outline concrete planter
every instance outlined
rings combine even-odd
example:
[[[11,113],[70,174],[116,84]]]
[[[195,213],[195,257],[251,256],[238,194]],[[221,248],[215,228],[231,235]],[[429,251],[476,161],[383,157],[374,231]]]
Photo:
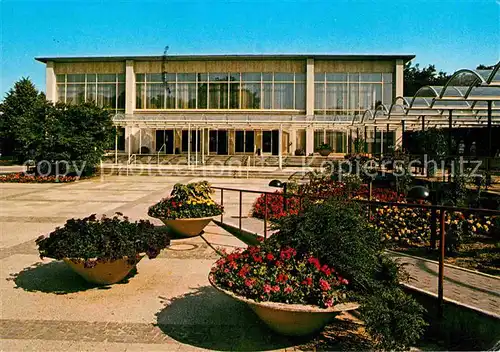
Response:
[[[175,219],[160,219],[167,227],[171,231],[179,236],[188,238],[200,235],[204,228],[209,224],[213,217],[205,217],[201,218],[197,218]]]
[[[90,268],[84,268],[84,259],[64,258],[63,260],[67,265],[86,280],[92,283],[103,285],[107,285],[116,283],[124,279],[143,257],[143,255],[138,255],[135,260],[130,261],[127,257],[109,261],[98,261],[94,267]]]
[[[330,149],[321,149],[317,151],[319,152],[318,153],[322,156],[327,156],[331,154],[332,152],[332,150]]]
[[[209,275],[209,280],[213,287],[225,294],[238,301],[246,303],[269,328],[280,334],[292,336],[305,336],[321,330],[328,322],[341,312],[351,310],[357,309],[360,305],[356,303],[347,303],[339,304],[329,308],[322,308],[310,305],[292,304],[269,302],[257,302],[253,300],[238,296],[231,292],[217,286],[213,281],[211,275]]]

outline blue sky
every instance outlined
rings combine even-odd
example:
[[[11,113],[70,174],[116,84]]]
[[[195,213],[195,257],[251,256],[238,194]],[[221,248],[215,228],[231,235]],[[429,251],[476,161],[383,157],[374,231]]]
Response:
[[[166,44],[170,46],[169,54],[260,53],[407,53],[418,55],[415,61],[425,65],[432,63],[439,69],[449,72],[466,67],[475,67],[478,63],[495,64],[500,58],[500,1],[486,0],[400,1],[396,0],[362,1],[212,1],[208,2],[156,1],[94,1],[90,0],[72,1],[43,1],[1,0],[1,99],[16,80],[23,76],[31,77],[39,89],[44,90],[45,74],[44,65],[33,60],[35,56],[161,55]]]

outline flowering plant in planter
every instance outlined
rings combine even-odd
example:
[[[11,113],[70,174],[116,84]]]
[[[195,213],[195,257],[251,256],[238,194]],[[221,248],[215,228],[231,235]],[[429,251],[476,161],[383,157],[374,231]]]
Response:
[[[36,241],[42,259],[46,257],[60,260],[66,258],[77,258],[83,260],[88,268],[100,261],[106,261],[124,258],[135,258],[138,254],[145,253],[150,259],[154,258],[166,247],[170,244],[169,238],[155,230],[155,226],[148,221],[131,222],[119,212],[112,218],[104,217],[97,218],[95,214],[82,219],[69,219],[63,227],[58,227],[47,236],[40,236]]]
[[[181,184],[175,184],[169,198],[163,199],[149,208],[148,215],[154,217],[164,219],[176,219],[197,218],[210,217],[220,215],[223,211],[223,207],[211,199],[210,194],[214,192],[207,181],[201,181],[203,182],[191,183],[185,185]]]
[[[170,239],[162,233],[156,231],[154,225],[147,221],[131,222],[119,213],[112,218],[103,217],[98,219],[95,214],[83,219],[69,219],[62,228],[58,227],[47,237],[41,236],[36,240],[41,258],[47,257],[59,260],[61,259],[86,280],[98,284],[113,284],[124,279],[142,258],[145,254],[151,259],[156,257],[162,249],[170,245]]]
[[[336,272],[334,268],[322,263],[315,257],[309,254],[303,254],[290,247],[269,246],[264,243],[260,246],[252,246],[243,251],[237,250],[218,260],[211,271],[213,280],[215,284],[240,296],[260,302],[266,301],[293,304],[301,304],[318,306],[324,308],[331,307],[338,303],[346,301],[347,297],[346,293],[349,281]]]

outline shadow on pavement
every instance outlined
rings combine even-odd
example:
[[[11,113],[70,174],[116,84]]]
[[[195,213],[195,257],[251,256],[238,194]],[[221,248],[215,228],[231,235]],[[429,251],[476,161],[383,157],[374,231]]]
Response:
[[[165,334],[181,343],[207,349],[227,351],[255,351],[279,349],[298,345],[311,339],[285,337],[274,333],[263,324],[250,308],[241,302],[237,302],[217,291],[210,286],[203,286],[183,295],[171,299],[161,298],[166,307],[157,314],[157,325]]]
[[[49,263],[36,263],[15,274],[10,274],[11,277],[6,280],[12,281],[16,284],[15,288],[20,288],[29,292],[40,292],[58,294],[66,294],[89,290],[90,289],[109,289],[111,286],[100,286],[88,282],[81,277],[70,268],[63,261],[53,261]],[[123,284],[128,282],[128,279],[136,275],[138,269],[133,269],[127,277],[117,284]]]

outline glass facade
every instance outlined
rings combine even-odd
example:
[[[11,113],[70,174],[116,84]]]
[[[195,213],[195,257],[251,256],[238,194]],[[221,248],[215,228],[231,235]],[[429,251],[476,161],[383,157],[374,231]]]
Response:
[[[69,104],[79,104],[85,102],[93,102],[97,105],[118,112],[123,112],[125,109],[125,74],[56,74],[57,90],[57,97],[59,102],[63,102]]]
[[[326,115],[350,115],[361,114],[367,109],[374,109],[377,105],[381,103],[390,105],[392,103],[393,91],[393,73],[315,73],[315,114]]]
[[[159,74],[136,74],[136,109],[213,109],[217,110],[234,109],[291,110],[305,110],[305,73],[244,73],[234,72],[232,73],[175,73],[163,75]]]

